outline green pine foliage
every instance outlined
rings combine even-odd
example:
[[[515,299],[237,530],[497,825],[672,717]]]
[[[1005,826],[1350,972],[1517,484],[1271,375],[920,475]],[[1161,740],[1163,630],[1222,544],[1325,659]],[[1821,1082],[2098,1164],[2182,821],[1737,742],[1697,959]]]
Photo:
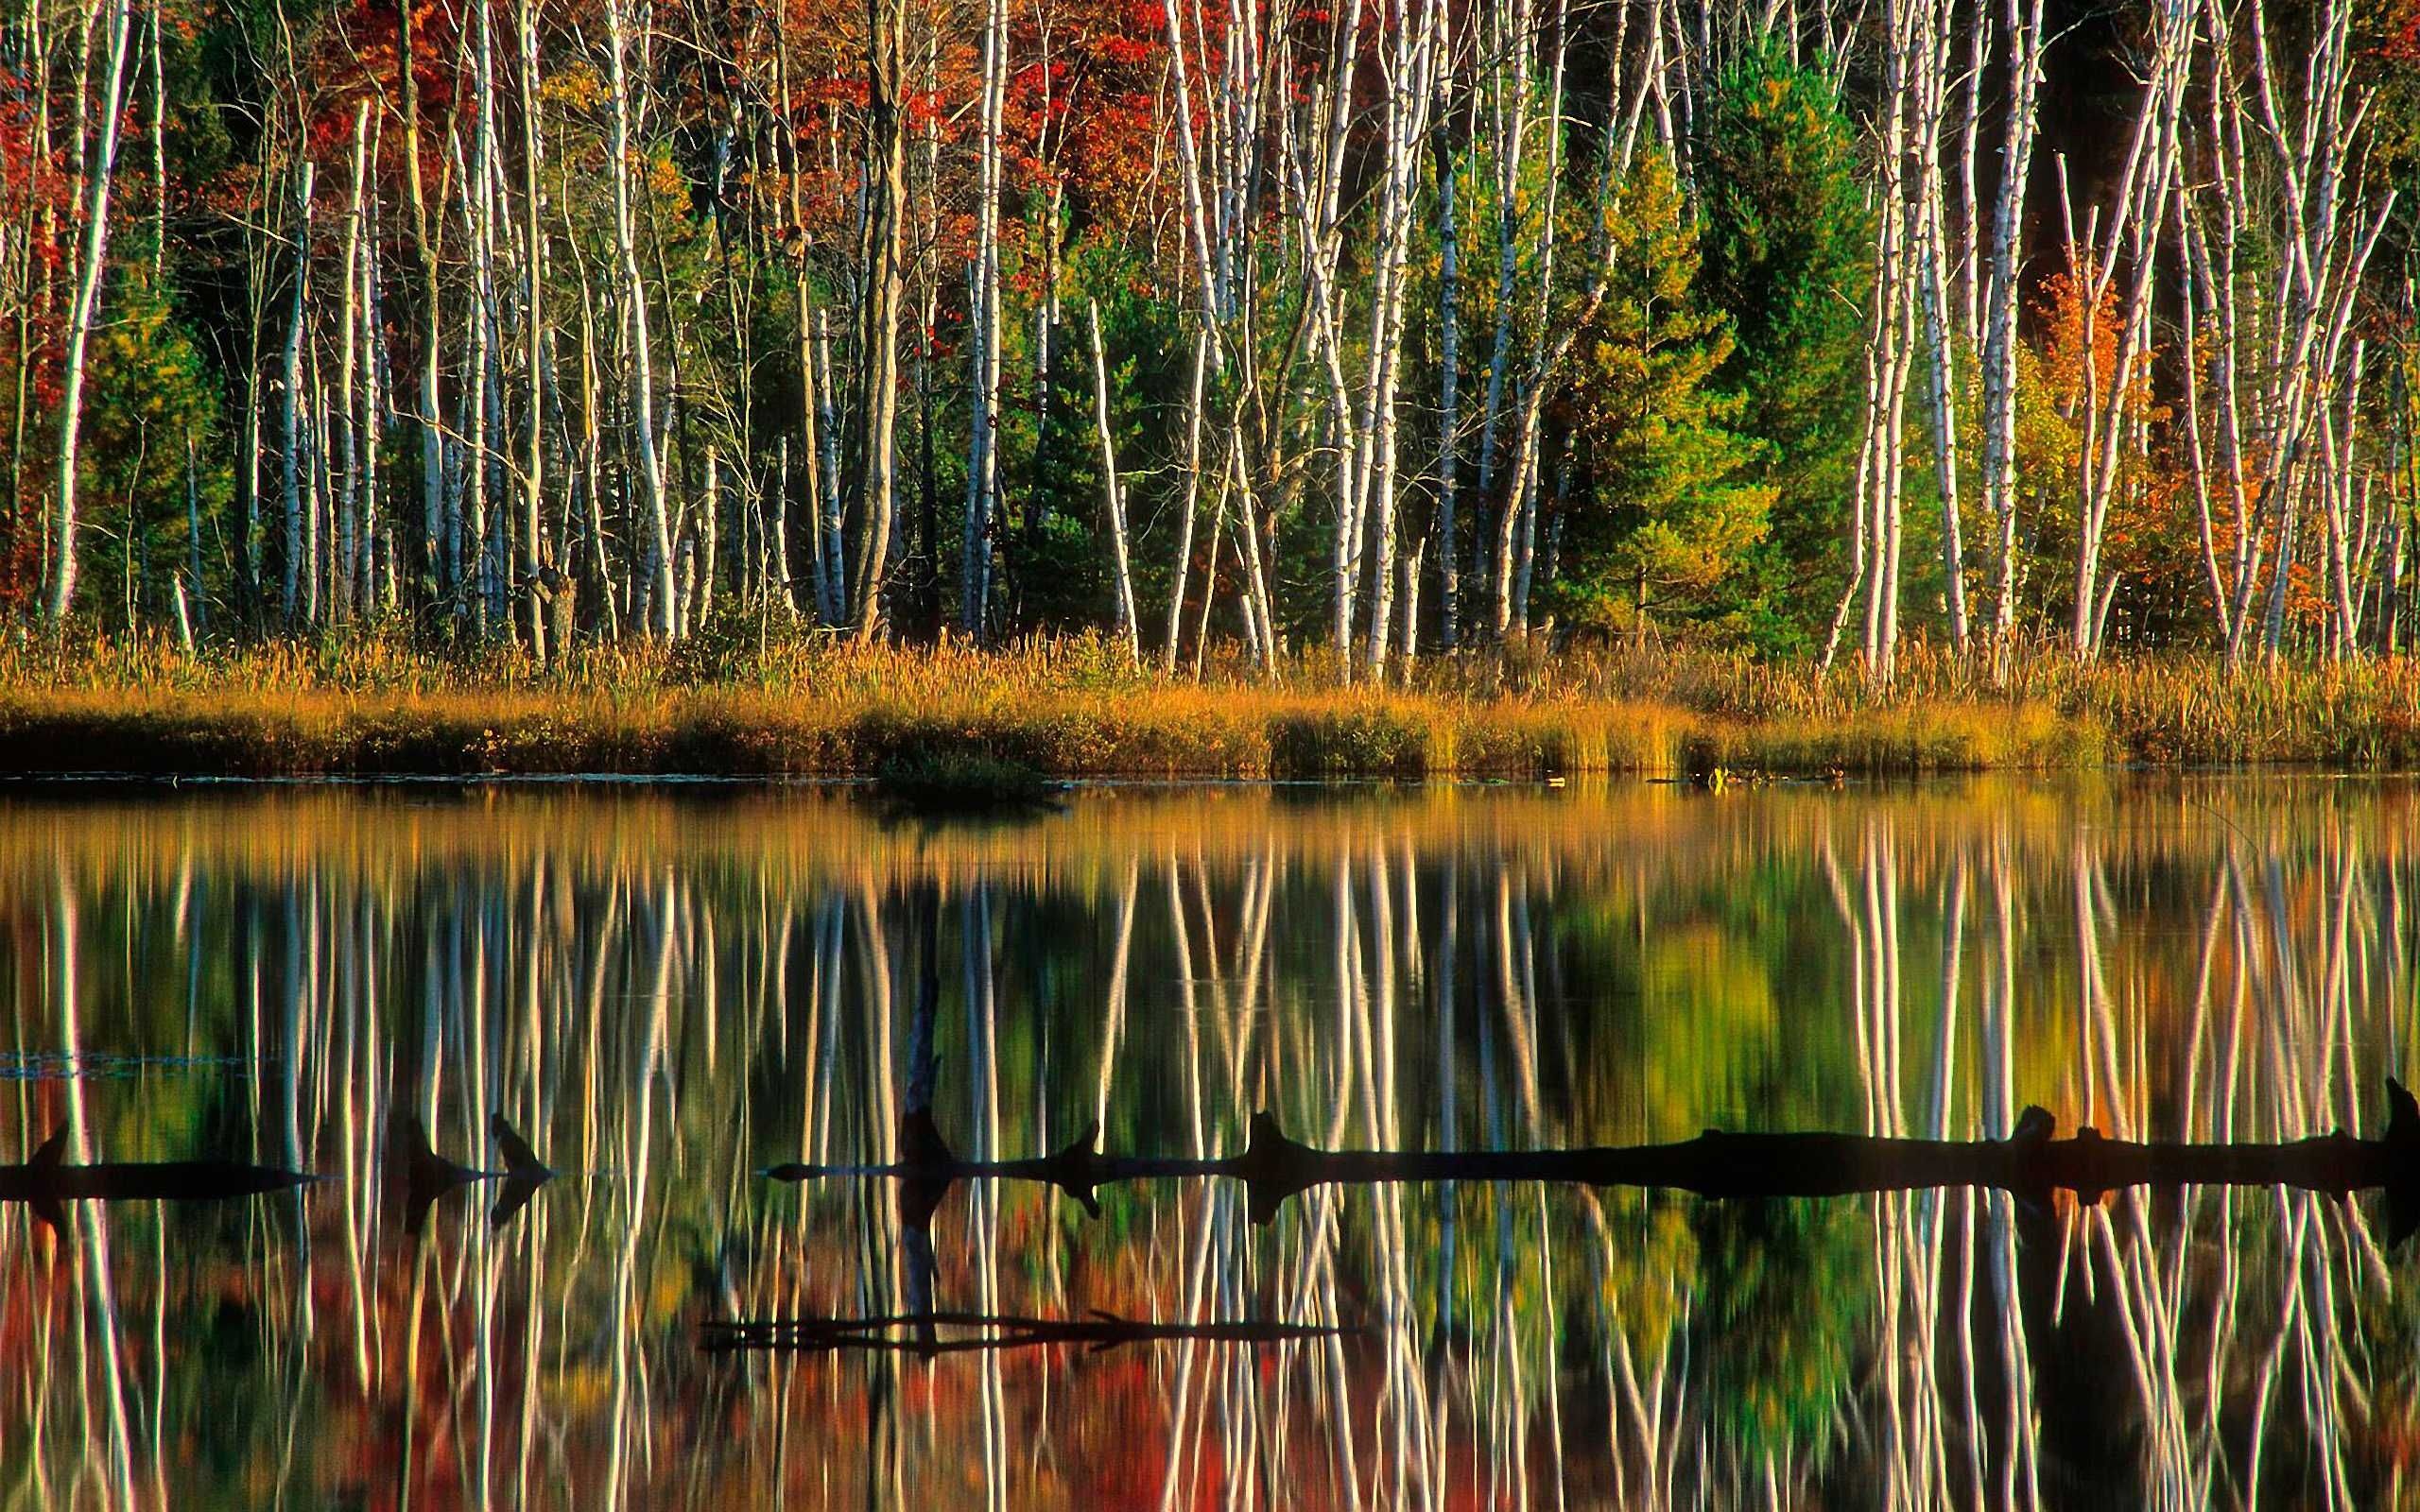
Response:
[[[1734,349],[1730,318],[1703,297],[1697,239],[1685,222],[1672,164],[1655,153],[1609,198],[1603,233],[1610,241],[1611,280],[1576,350],[1569,415],[1580,475],[1566,507],[1559,593],[1572,618],[1610,630],[1643,634],[1658,620],[1706,621],[1727,613],[1726,585],[1765,533],[1774,490],[1751,477],[1763,448],[1737,426],[1746,401],[1720,387],[1716,377]]]
[[[189,509],[204,520],[201,555],[214,567],[224,544],[211,532],[234,490],[224,446],[216,435],[221,407],[216,378],[160,281],[139,266],[129,266],[115,281],[110,295],[111,320],[95,335],[78,485],[90,531],[86,568],[95,604],[107,622],[163,622],[170,617],[175,578],[183,575],[190,559]]]
[[[1724,78],[1703,125],[1696,171],[1705,298],[1731,315],[1737,342],[1717,374],[1721,384],[1747,396],[1739,424],[1770,443],[1758,458],[1757,476],[1773,490],[1771,527],[1743,572],[1741,619],[1749,640],[1770,652],[1804,652],[1818,641],[1841,586],[1846,522],[1853,505],[1873,229],[1859,187],[1856,132],[1827,79],[1770,46],[1749,52]]]

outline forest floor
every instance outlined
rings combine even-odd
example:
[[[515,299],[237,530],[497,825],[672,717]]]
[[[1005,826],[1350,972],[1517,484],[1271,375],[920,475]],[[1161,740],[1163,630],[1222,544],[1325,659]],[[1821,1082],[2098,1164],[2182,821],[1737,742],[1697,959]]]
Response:
[[[2300,764],[2363,772],[2420,768],[2420,657],[2225,669],[2215,658],[2113,659],[2086,667],[2052,648],[2014,656],[1999,677],[1969,661],[1913,647],[1889,691],[1873,690],[1857,672],[1698,652],[1508,650],[1423,661],[1392,686],[1341,682],[1332,663],[1305,658],[1266,678],[1239,660],[1173,676],[1131,667],[1122,647],[1090,636],[1006,648],[856,646],[816,637],[584,648],[564,665],[541,669],[511,651],[429,652],[384,636],[317,644],[276,642],[188,654],[160,641],[50,643],[29,632],[0,643],[0,773],[107,772],[211,776],[644,774],[858,776],[904,757],[969,749],[1057,776],[1156,778],[1535,777],[1582,773],[1895,774],[1998,768],[2052,770],[2116,765]]]

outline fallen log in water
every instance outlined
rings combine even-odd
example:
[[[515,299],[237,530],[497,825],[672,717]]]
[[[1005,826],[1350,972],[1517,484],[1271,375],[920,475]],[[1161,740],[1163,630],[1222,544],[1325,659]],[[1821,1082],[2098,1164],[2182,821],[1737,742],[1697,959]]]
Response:
[[[706,1322],[702,1345],[710,1350],[862,1351],[915,1353],[924,1356],[1049,1346],[1085,1346],[1098,1352],[1128,1344],[1182,1341],[1261,1347],[1337,1336],[1355,1332],[1339,1326],[1250,1320],[1186,1322],[1132,1320],[1101,1311],[1082,1318],[1062,1319],[960,1312],[928,1311],[859,1317],[717,1320]],[[974,1331],[969,1337],[942,1337],[944,1330]],[[910,1330],[908,1337],[894,1336],[899,1330]]]
[[[1098,1188],[1116,1182],[1207,1176],[1245,1181],[1254,1222],[1268,1223],[1288,1197],[1321,1185],[1449,1181],[1530,1181],[1677,1190],[1720,1198],[1833,1196],[1922,1189],[1990,1187],[2036,1202],[2062,1189],[2093,1202],[2122,1187],[2203,1185],[2286,1186],[2340,1195],[2375,1189],[2387,1193],[2390,1245],[2420,1229],[2420,1106],[2400,1083],[2388,1079],[2388,1127],[2374,1141],[2339,1132],[2288,1143],[2189,1143],[2111,1140],[2088,1125],[2067,1140],[2054,1139],[2051,1114],[2030,1107],[2007,1139],[1964,1142],[1886,1138],[1833,1133],[1730,1133],[1713,1130],[1678,1143],[1520,1151],[1322,1150],[1289,1139],[1266,1111],[1254,1116],[1244,1153],[1216,1160],[1101,1155],[1093,1128],[1052,1155],[999,1160],[965,1160],[950,1151],[924,1109],[908,1116],[900,1160],[877,1166],[780,1165],[765,1173],[776,1180],[864,1176],[899,1180],[909,1223],[925,1222],[953,1182],[977,1178],[1024,1179],[1056,1186],[1098,1215]]]
[[[491,1211],[491,1228],[502,1228],[556,1174],[541,1160],[532,1148],[498,1112],[490,1114],[490,1131],[507,1159],[506,1170],[493,1171],[462,1165],[437,1154],[421,1121],[407,1111],[398,1111],[390,1122],[389,1157],[394,1165],[405,1231],[417,1236],[433,1203],[444,1194],[491,1179],[499,1183],[498,1197]]]
[[[66,1129],[60,1128],[23,1164],[0,1165],[0,1201],[25,1202],[45,1225],[63,1231],[66,1221],[62,1204],[72,1201],[208,1201],[268,1194],[318,1182],[320,1176],[215,1160],[153,1162],[100,1162],[72,1166],[64,1162]]]

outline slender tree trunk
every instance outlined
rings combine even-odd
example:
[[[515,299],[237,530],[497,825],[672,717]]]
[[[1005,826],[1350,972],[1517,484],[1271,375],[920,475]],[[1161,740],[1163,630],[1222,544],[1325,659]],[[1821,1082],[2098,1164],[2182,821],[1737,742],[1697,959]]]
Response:
[[[1500,640],[1515,627],[1517,590],[1524,565],[1518,557],[1537,479],[1540,421],[1561,363],[1586,318],[1559,323],[1551,318],[1556,284],[1558,210],[1563,174],[1564,118],[1569,34],[1567,0],[1556,0],[1546,117],[1547,131],[1544,202],[1538,242],[1539,271],[1532,298],[1531,353],[1521,382],[1521,419],[1512,431],[1512,467],[1497,518],[1494,565],[1494,615],[1495,634]],[[1605,270],[1599,269],[1588,302],[1601,299]],[[1604,191],[1617,193],[1609,175]],[[1533,540],[1533,520],[1526,527]]]
[[[420,277],[421,318],[418,411],[421,443],[423,526],[422,533],[423,597],[431,600],[454,590],[443,542],[445,498],[442,422],[440,403],[440,355],[442,339],[438,255],[432,237],[424,180],[412,0],[396,0],[398,60],[405,130],[404,152],[413,246]]]
[[[1484,511],[1495,507],[1499,426],[1513,345],[1517,273],[1522,244],[1519,170],[1529,118],[1530,43],[1533,0],[1500,0],[1487,11],[1495,26],[1486,43],[1494,61],[1489,91],[1489,116],[1495,169],[1497,268],[1495,328],[1483,401],[1475,492],[1481,517],[1474,532],[1472,575],[1485,585],[1494,582],[1487,550],[1492,538]]]
[[[821,421],[820,428],[825,492],[815,507],[828,599],[826,623],[837,628],[848,623],[849,606],[855,601],[850,593],[843,528],[842,491],[838,455],[840,426],[835,409],[838,386],[832,354],[828,315],[819,310],[818,354],[820,380],[816,386]]]
[[[976,259],[972,281],[974,305],[967,492],[961,578],[960,623],[965,633],[979,644],[984,637],[991,591],[993,525],[999,500],[997,444],[1002,325],[998,229],[999,200],[1003,192],[1001,129],[1007,70],[1007,0],[988,0],[982,46],[981,127]]]
[[[1440,9],[1438,46],[1445,60],[1437,70],[1437,99],[1431,111],[1431,141],[1438,192],[1441,382],[1436,541],[1440,572],[1439,603],[1443,644],[1449,650],[1459,647],[1461,632],[1459,532],[1456,511],[1460,459],[1460,240],[1455,163],[1448,107],[1454,75],[1450,7]],[[1407,660],[1413,644],[1407,633]]]
[[[302,398],[306,311],[309,295],[314,165],[307,160],[301,164],[295,201],[294,240],[296,251],[290,311],[284,363],[281,410],[282,491],[284,513],[281,612],[289,627],[302,622],[302,580],[308,569],[304,553],[303,478],[309,465]]]
[[[2014,628],[2017,578],[2017,496],[2016,474],[2018,268],[2023,210],[2038,121],[2036,105],[2042,72],[2044,0],[2004,0],[2008,47],[2009,97],[2003,128],[1999,183],[1995,193],[1982,342],[1982,480],[1986,507],[1996,526],[1993,635],[1996,652],[2004,658]]]
[[[1392,41],[1386,118],[1385,175],[1381,193],[1378,258],[1373,296],[1370,394],[1365,408],[1368,434],[1360,450],[1365,473],[1363,513],[1370,521],[1374,543],[1367,660],[1372,673],[1383,677],[1393,643],[1392,621],[1396,593],[1396,500],[1399,373],[1409,253],[1416,216],[1415,192],[1433,93],[1429,75],[1437,65],[1436,36],[1444,0],[1425,0],[1416,18],[1409,14],[1409,6],[1398,0],[1389,31]]]
[[[353,609],[352,563],[357,536],[362,447],[355,429],[356,391],[360,374],[360,263],[366,218],[369,102],[356,107],[352,190],[341,262],[342,281],[338,338],[340,343],[338,398],[332,409],[340,472],[336,504],[335,565],[329,576],[328,610],[332,620],[349,619]]]
[[[359,270],[360,284],[358,342],[361,354],[358,411],[354,428],[359,448],[355,580],[355,602],[360,611],[391,612],[395,606],[390,595],[381,598],[377,557],[382,540],[391,547],[391,534],[382,518],[379,462],[387,399],[377,260],[375,200],[368,202],[369,220],[363,234],[364,249]],[[366,165],[376,160],[375,131]],[[392,585],[391,561],[386,582]]]
[[[53,627],[62,626],[73,608],[78,571],[77,496],[81,412],[89,338],[97,317],[109,242],[111,192],[122,114],[130,25],[131,0],[114,0],[109,12],[109,60],[101,106],[100,135],[88,176],[86,216],[68,319],[60,406],[56,543],[47,612]]]
[[[606,0],[610,56],[609,83],[612,98],[612,170],[616,238],[631,348],[630,423],[640,464],[648,536],[647,581],[649,627],[667,640],[677,635],[679,611],[668,507],[655,432],[653,375],[648,307],[636,248],[632,130],[634,108],[625,63],[628,28],[623,0]]]
[[[1162,660],[1163,671],[1172,675],[1176,668],[1200,488],[1204,386],[1212,343],[1210,332],[1206,328],[1196,335],[1188,406],[1186,412],[1186,449],[1178,535],[1172,568],[1166,635]],[[1215,543],[1208,566],[1211,584],[1205,587],[1205,597],[1215,582]]]
[[[2359,550],[2354,542],[2366,532],[2355,522],[2353,508],[2356,449],[2365,343],[2358,338],[2352,345],[2350,362],[2343,368],[2342,419],[2323,409],[2320,422],[2324,473],[2322,496],[2325,515],[2333,649],[2337,660],[2354,660],[2360,653],[2360,626],[2357,611],[2354,559]]]
[[[1869,516],[1873,553],[1868,566],[1865,614],[1865,670],[1869,680],[1887,685],[1894,676],[1899,629],[1901,549],[1905,481],[1904,410],[1914,352],[1917,295],[1910,266],[1922,234],[1914,224],[1908,174],[1913,136],[1922,137],[1918,81],[1910,73],[1922,66],[1917,8],[1928,0],[1886,0],[1884,24],[1886,36],[1877,252],[1875,283],[1876,358],[1873,370],[1879,383],[1868,387],[1866,426],[1873,465],[1864,473],[1870,491],[1860,502]]]
[[[1212,258],[1208,219],[1196,136],[1186,43],[1179,16],[1178,0],[1163,0],[1163,12],[1170,56],[1175,113],[1173,130],[1185,209],[1188,242],[1195,263],[1195,281],[1201,303],[1201,318],[1206,328],[1215,332],[1220,326],[1221,284]]]
[[[1930,373],[1929,401],[1935,446],[1935,473],[1942,515],[1945,603],[1950,644],[1962,656],[1969,642],[1961,515],[1955,334],[1950,287],[1952,273],[1945,202],[1947,193],[1942,158],[1946,143],[1948,19],[1945,0],[1924,0],[1917,61],[1923,72],[1919,93],[1923,125],[1918,140],[1917,218]],[[1972,205],[1970,178],[1966,204]]]
[[[856,463],[857,514],[852,550],[856,569],[849,618],[859,640],[872,640],[880,627],[887,560],[893,528],[895,480],[894,423],[897,401],[897,337],[903,291],[903,226],[906,171],[901,93],[904,0],[868,0],[868,54],[865,170],[866,214],[861,246],[865,283],[858,320],[858,413],[863,435]]]
[[[1094,369],[1097,427],[1100,446],[1106,527],[1110,535],[1115,576],[1117,634],[1128,647],[1132,661],[1140,663],[1139,627],[1132,579],[1123,492],[1117,467],[1109,403],[1108,375],[1097,301],[1086,301]]]
[[[2140,368],[2147,360],[2159,244],[2178,158],[2177,124],[2200,8],[2196,2],[2161,10],[2153,40],[2153,60],[2105,240],[2097,233],[2097,211],[2077,256],[2065,159],[2060,160],[2061,195],[2067,206],[2071,268],[2079,281],[2086,385],[2084,445],[2080,479],[2071,648],[2080,660],[2097,655],[2104,615],[2099,594],[2101,550],[2108,516],[2119,484],[2120,446],[2142,399]],[[2098,387],[2097,325],[2100,301],[2117,275],[2121,255],[2132,264],[2118,335],[2118,351],[2106,394]]]
[[[542,574],[552,567],[551,554],[544,549],[544,419],[547,371],[544,345],[544,285],[545,243],[541,219],[540,170],[543,159],[544,121],[539,103],[540,57],[535,0],[519,0],[516,10],[520,65],[518,78],[522,133],[522,285],[523,361],[526,368],[520,483],[523,510],[515,595],[520,605],[525,642],[532,658],[542,665],[569,648],[548,644],[545,599],[539,587]]]
[[[184,434],[184,584],[197,629],[211,630],[211,603],[200,585],[200,455],[194,442],[194,434],[187,430]],[[2389,588],[2389,602],[2394,599],[2394,588]]]

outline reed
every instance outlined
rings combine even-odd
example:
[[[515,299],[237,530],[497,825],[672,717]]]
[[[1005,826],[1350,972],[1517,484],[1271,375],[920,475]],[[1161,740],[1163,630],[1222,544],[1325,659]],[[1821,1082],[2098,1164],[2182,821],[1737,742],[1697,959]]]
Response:
[[[378,635],[328,644],[282,641],[186,653],[161,638],[0,641],[0,768],[227,775],[664,773],[855,776],[935,751],[966,752],[1058,776],[1278,778],[1498,776],[1730,771],[1881,773],[2148,765],[2306,764],[2371,771],[2420,766],[2420,662],[2410,657],[2229,669],[2210,661],[2169,657],[2083,665],[2049,650],[2014,657],[1997,679],[1971,661],[1913,648],[1887,691],[1858,675],[1698,651],[1580,650],[1552,656],[1526,646],[1426,662],[1388,687],[1343,683],[1320,657],[1300,658],[1266,678],[1239,662],[1216,662],[1196,680],[1133,668],[1120,644],[1091,636],[1023,642],[1004,648],[872,646],[799,636],[595,646],[544,668],[504,647],[433,651]]]

